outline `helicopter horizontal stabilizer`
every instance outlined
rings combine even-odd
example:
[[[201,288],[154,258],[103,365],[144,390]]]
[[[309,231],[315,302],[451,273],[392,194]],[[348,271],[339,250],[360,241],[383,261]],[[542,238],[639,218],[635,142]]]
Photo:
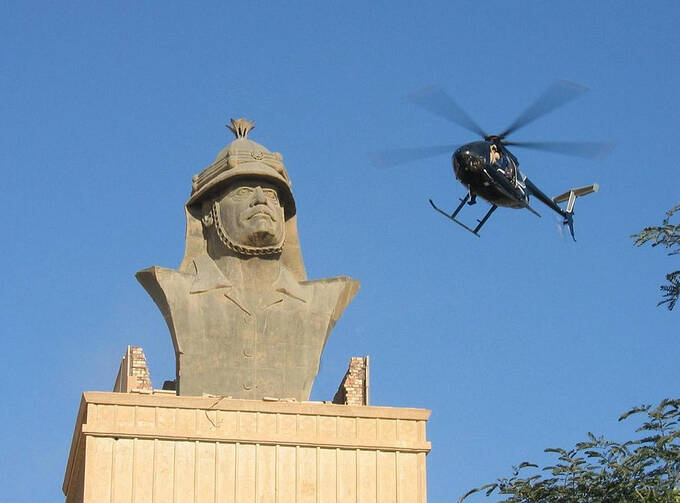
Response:
[[[589,186],[580,187],[571,189],[568,191],[553,198],[553,202],[558,203],[568,201],[566,209],[566,213],[573,213],[573,209],[575,202],[576,198],[582,196],[599,191],[599,185],[596,183]]]

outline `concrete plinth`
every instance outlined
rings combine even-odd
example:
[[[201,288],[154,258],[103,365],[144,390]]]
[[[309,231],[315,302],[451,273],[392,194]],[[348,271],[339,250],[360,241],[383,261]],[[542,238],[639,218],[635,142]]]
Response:
[[[431,448],[426,436],[426,422],[431,412],[419,409],[231,399],[218,397],[188,397],[160,394],[85,392],[82,397],[63,486],[67,503],[115,502],[136,503],[166,502],[295,503],[362,503],[377,502],[426,503],[426,455]]]

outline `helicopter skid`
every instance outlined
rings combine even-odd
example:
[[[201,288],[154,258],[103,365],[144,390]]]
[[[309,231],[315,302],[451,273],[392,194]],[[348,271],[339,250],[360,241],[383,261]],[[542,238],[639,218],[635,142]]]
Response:
[[[493,205],[482,219],[478,221],[478,225],[473,229],[455,218],[461,210],[470,197],[468,193],[464,198],[460,199],[460,203],[454,212],[450,215],[446,212],[438,207],[431,199],[429,201],[433,208],[438,212],[467,230],[478,237],[480,237],[478,232],[498,206]]]

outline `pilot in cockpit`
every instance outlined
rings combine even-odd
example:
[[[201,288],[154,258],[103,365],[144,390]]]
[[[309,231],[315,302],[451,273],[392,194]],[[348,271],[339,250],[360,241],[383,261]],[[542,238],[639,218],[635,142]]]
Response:
[[[511,153],[507,152],[507,155],[501,155],[496,145],[492,144],[490,147],[489,159],[491,164],[496,167],[497,171],[503,174],[513,185],[517,189],[518,189],[524,194],[526,186],[522,177],[517,168],[517,160]]]
[[[501,156],[496,145],[492,144],[490,147],[489,159],[491,164],[496,166],[498,171],[504,174],[508,179],[514,183],[516,179],[516,173],[513,164],[509,162],[507,156]]]
[[[501,158],[501,154],[497,151],[497,147],[494,143],[490,147],[490,151],[489,158],[490,164],[494,164],[498,162]]]

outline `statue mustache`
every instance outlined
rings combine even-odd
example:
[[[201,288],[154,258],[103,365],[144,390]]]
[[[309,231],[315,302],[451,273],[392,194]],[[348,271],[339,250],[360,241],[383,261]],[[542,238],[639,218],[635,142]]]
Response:
[[[245,215],[245,219],[248,220],[259,214],[265,214],[271,218],[274,222],[278,221],[274,211],[266,205],[257,205],[247,211]]]

